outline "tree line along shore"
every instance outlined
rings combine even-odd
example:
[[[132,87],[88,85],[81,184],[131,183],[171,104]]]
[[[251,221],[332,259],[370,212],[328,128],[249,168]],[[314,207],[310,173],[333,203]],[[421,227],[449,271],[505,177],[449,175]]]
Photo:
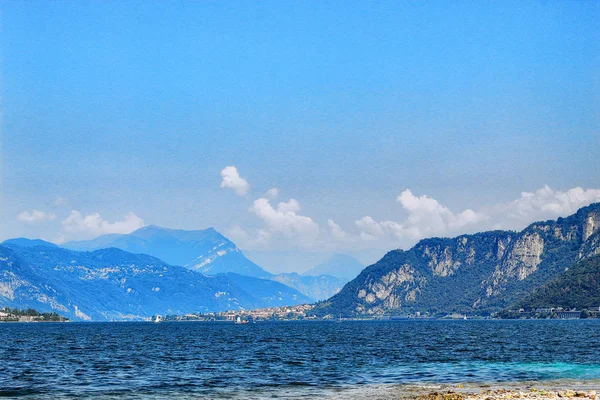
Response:
[[[16,308],[11,308],[5,307],[0,310],[0,322],[66,322],[71,321],[55,312],[46,312],[40,313],[34,309],[30,308],[24,310]]]

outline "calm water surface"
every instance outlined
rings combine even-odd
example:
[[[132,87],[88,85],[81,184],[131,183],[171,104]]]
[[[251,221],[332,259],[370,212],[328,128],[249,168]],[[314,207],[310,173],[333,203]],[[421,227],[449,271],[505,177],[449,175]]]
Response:
[[[28,398],[130,398],[134,399],[175,398],[262,398],[313,397],[362,385],[476,382],[480,383],[557,380],[594,381],[600,379],[600,321],[588,320],[564,321],[409,321],[391,322],[287,322],[238,325],[227,323],[87,323],[51,324],[0,324],[0,396]]]

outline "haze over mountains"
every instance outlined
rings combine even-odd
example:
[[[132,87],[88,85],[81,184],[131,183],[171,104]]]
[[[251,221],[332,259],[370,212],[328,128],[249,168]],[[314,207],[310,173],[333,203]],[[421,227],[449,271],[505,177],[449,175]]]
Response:
[[[376,248],[380,246],[379,242],[374,242],[375,248],[354,250],[349,249],[333,251],[299,250],[259,250],[255,249],[249,250],[244,249],[245,255],[263,268],[273,273],[295,273],[304,274],[309,270],[321,264],[327,263],[338,254],[349,256],[356,260],[364,266],[373,264],[380,259],[390,249],[382,243],[383,249]]]
[[[320,315],[370,316],[419,312],[426,315],[441,315],[456,313],[485,316],[514,304],[545,304],[549,306],[567,305],[546,303],[558,300],[579,305],[596,299],[597,258],[589,258],[600,254],[600,203],[595,203],[566,218],[534,223],[520,232],[493,231],[448,238],[431,238],[422,240],[410,250],[393,250],[348,282],[362,265],[350,256],[336,255],[302,274],[292,273],[273,275],[246,258],[236,245],[213,229],[185,231],[149,226],[126,235],[104,235],[90,241],[66,243],[63,247],[37,239],[11,239],[0,244],[0,306],[35,308],[41,311],[55,311],[76,320],[143,319],[155,314],[178,314],[282,306],[323,300],[316,309]],[[182,266],[173,265],[157,256],[175,262],[181,262]]]
[[[340,291],[344,285],[348,280],[340,279],[334,276],[325,274],[316,276],[306,276],[295,273],[282,273],[271,277],[271,279],[293,288],[315,300],[324,300],[329,298]]]
[[[322,300],[330,297],[341,289],[353,276],[343,279],[333,275],[349,275],[340,262],[321,268],[333,276],[323,276],[326,272],[312,276],[295,276],[287,274],[274,275],[247,258],[235,244],[212,228],[190,231],[164,228],[152,225],[137,230],[129,234],[116,234],[104,235],[91,240],[65,243],[61,246],[73,250],[95,250],[112,247],[118,248],[133,253],[148,254],[163,260],[172,265],[179,265],[194,271],[209,275],[227,274],[232,273],[250,277],[270,279],[283,283],[297,290],[313,300]],[[356,270],[357,261],[348,256],[351,270]]]
[[[329,275],[334,276],[342,280],[349,281],[355,278],[366,267],[352,256],[341,254],[335,254],[326,261],[310,269],[302,274],[310,276]]]

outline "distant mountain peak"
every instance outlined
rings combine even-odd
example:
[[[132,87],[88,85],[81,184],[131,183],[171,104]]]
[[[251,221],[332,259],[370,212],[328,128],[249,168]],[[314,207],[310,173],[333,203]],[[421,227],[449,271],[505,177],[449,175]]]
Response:
[[[334,254],[326,261],[318,265],[303,273],[304,276],[313,276],[328,275],[336,277],[346,282],[356,277],[363,270],[365,266],[353,257],[345,254]]]
[[[151,255],[165,261],[170,264],[183,266],[192,270],[211,275],[230,272],[256,277],[268,277],[272,275],[246,258],[236,245],[212,227],[202,230],[186,230],[165,228],[155,225],[148,225],[129,234],[111,235],[104,235],[92,240],[79,242],[67,242],[62,247],[74,250],[94,250],[112,247],[134,253]]]
[[[148,238],[160,236],[166,237],[167,236],[173,237],[182,240],[202,240],[208,238],[212,238],[212,240],[219,240],[231,243],[228,239],[217,231],[212,227],[200,230],[189,230],[169,228],[162,227],[155,225],[149,225],[136,230],[128,235],[144,238]]]

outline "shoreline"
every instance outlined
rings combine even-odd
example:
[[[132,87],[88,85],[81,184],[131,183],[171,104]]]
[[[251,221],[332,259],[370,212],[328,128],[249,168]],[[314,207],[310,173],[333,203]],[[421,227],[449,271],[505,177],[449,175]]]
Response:
[[[590,400],[600,400],[600,380],[582,381],[569,380],[567,381],[534,381],[491,383],[437,384],[379,384],[335,389],[330,393],[314,398],[319,398],[350,400],[355,399],[390,400],[513,400],[517,399],[524,400],[567,400],[571,399]]]
[[[112,389],[107,392],[95,390],[90,391],[82,390],[77,391],[76,398],[107,400],[117,397],[124,399],[139,400],[161,398],[179,400],[198,400],[224,398],[234,400],[238,399],[261,400],[280,398],[291,400],[439,400],[600,400],[600,380],[577,381],[573,380],[558,380],[556,381],[528,381],[493,383],[438,384],[434,383],[408,384],[359,384],[323,387],[316,386],[294,387],[286,386],[277,388],[258,386],[228,390],[215,390],[209,393],[204,390],[192,391],[172,391],[142,394],[134,390],[125,390],[122,394]],[[35,391],[31,392],[31,388],[22,387],[18,389],[0,388],[0,395],[7,398],[22,397],[26,391],[29,398],[36,399],[54,398],[61,399],[73,398],[73,392]]]

